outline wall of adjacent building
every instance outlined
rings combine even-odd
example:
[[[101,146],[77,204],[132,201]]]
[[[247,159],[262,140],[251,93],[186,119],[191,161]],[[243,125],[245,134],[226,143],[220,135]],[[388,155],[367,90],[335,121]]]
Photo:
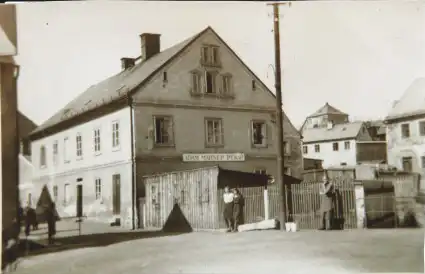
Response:
[[[425,136],[420,136],[419,127],[419,121],[425,121],[425,117],[420,119],[417,119],[406,121],[390,124],[387,125],[387,132],[388,164],[396,167],[401,170],[403,168],[402,163],[402,157],[412,157],[412,162],[413,170],[411,171],[421,174],[421,181],[420,188],[425,191],[425,170],[422,165],[422,157],[425,156]],[[408,123],[410,124],[410,138],[403,138],[401,131],[401,124]]]
[[[346,166],[352,166],[356,165],[356,142],[353,138],[352,140],[344,140],[327,142],[313,143],[303,144],[308,147],[308,153],[303,155],[304,157],[319,160],[323,160],[322,164],[323,168],[336,167],[340,167],[344,162]],[[333,143],[337,142],[339,147],[338,151],[333,151]],[[344,145],[345,141],[350,143],[350,148],[346,150]],[[320,145],[320,152],[315,152],[315,144]]]
[[[59,214],[63,217],[75,216],[76,204],[76,188],[78,184],[83,184],[83,196],[84,212],[90,217],[107,220],[112,218],[112,176],[120,173],[121,181],[121,214],[124,219],[131,204],[132,195],[131,190],[131,165],[130,108],[125,108],[115,112],[55,134],[32,142],[32,162],[34,166],[33,179],[35,187],[33,197],[39,197],[43,186],[47,185],[51,196],[55,199]],[[119,121],[119,135],[120,145],[116,148],[112,148],[112,125],[113,121]],[[94,151],[94,130],[100,128],[101,146],[101,151],[98,153]],[[78,157],[76,151],[76,135],[81,133],[83,157]],[[47,162],[45,167],[40,166],[40,147],[45,145]],[[101,199],[95,199],[95,182],[96,178],[101,178]],[[58,141],[58,155],[56,165],[53,159],[53,143]],[[68,162],[64,156],[65,151],[64,140],[67,136],[69,139]],[[54,185],[58,190],[56,198],[53,192]],[[67,194],[65,195],[65,185],[67,185]],[[69,201],[65,201],[66,196],[70,197]]]

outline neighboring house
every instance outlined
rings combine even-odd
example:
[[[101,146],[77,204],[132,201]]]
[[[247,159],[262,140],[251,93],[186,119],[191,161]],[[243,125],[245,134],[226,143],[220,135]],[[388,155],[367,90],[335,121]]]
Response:
[[[14,220],[18,218],[19,195],[18,184],[18,163],[19,145],[17,139],[17,94],[16,85],[18,74],[18,68],[13,57],[17,54],[17,36],[16,9],[15,5],[6,4],[0,6],[0,85],[1,107],[1,150],[1,167],[0,171],[2,183],[2,224],[3,236],[10,237],[9,231]]]
[[[303,166],[305,171],[308,170],[318,170],[323,169],[322,162],[324,161],[320,159],[316,159],[306,158],[304,156],[303,161]]]
[[[421,174],[421,189],[425,191],[425,102],[425,78],[420,78],[415,80],[403,95],[399,101],[395,103],[385,120],[387,128],[388,163],[402,170],[410,172],[416,172]]]
[[[33,179],[40,191],[43,185],[47,185],[57,203],[60,215],[75,215],[76,187],[80,183],[83,187],[84,212],[87,216],[104,220],[112,217],[127,221],[132,219],[132,202],[136,203],[136,197],[145,197],[142,176],[147,175],[217,165],[227,169],[276,175],[275,98],[271,92],[212,28],[208,27],[203,31],[168,49],[160,51],[160,34],[141,34],[141,58],[121,58],[122,72],[92,86],[38,128],[31,134],[32,144],[32,161],[35,167]],[[300,135],[285,115],[284,122],[286,156],[285,157],[286,172],[296,177],[301,177],[302,164]]]
[[[316,128],[326,128],[330,122],[332,125],[347,123],[349,122],[349,115],[345,113],[330,105],[327,101],[326,104],[314,113],[306,118],[301,128],[301,135],[304,130]]]
[[[363,122],[352,122],[354,123],[349,123],[333,125],[331,124],[325,128],[318,128],[308,129],[303,131],[303,156],[306,158],[318,159],[323,160],[322,166],[325,168],[344,166],[349,166],[351,167],[357,165],[357,157],[358,153],[357,146],[358,142],[372,141],[370,135]]]
[[[37,125],[26,116],[22,112],[18,111],[18,132],[20,144],[19,165],[19,182],[20,202],[22,206],[30,205],[31,206],[35,206],[36,200],[39,198],[33,196],[33,190],[34,186],[32,180],[33,166],[31,162],[31,155],[29,135],[31,132],[37,128]]]
[[[385,141],[386,139],[386,128],[383,120],[377,120],[375,121],[369,121],[365,122],[367,128],[370,134],[372,139],[375,141]]]

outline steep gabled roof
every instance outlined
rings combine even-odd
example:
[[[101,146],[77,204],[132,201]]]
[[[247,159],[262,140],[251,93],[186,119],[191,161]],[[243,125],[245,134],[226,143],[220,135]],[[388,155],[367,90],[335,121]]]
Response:
[[[176,45],[163,51],[143,62],[137,64],[133,67],[123,71],[89,88],[68,104],[31,133],[31,135],[42,132],[47,129],[66,121],[68,121],[87,112],[120,100],[129,96],[135,91],[146,83],[161,69],[176,58],[182,52],[187,48],[199,37],[210,29],[217,37],[260,83],[271,96],[276,97],[259,78],[255,74],[227,44],[209,25],[206,29]]]
[[[332,114],[349,115],[332,106],[327,102],[325,102],[327,103],[314,113],[309,116],[308,117],[308,118],[315,117],[327,114]]]
[[[335,124],[332,129],[322,128],[318,128],[308,129],[304,130],[303,135],[303,142],[307,143],[318,142],[324,142],[333,140],[352,139],[357,137],[364,123],[362,122],[354,122],[350,123],[340,124]]]
[[[386,121],[399,118],[403,118],[415,115],[421,114],[425,114],[425,78],[418,78],[413,82],[405,92],[401,98],[393,107],[385,119]]]
[[[62,109],[46,121],[30,134],[35,133],[81,114],[90,110],[117,100],[126,97],[132,90],[145,81],[159,69],[168,61],[177,55],[196,39],[199,36],[207,30],[206,29],[196,35],[163,51],[143,62],[137,64],[133,67],[123,71],[92,86],[69,103]]]

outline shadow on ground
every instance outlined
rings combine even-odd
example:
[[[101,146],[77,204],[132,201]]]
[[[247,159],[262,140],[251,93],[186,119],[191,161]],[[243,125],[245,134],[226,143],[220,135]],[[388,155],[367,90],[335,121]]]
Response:
[[[174,232],[152,231],[141,231],[139,232],[128,232],[108,233],[85,235],[74,236],[57,238],[54,245],[46,245],[40,242],[27,239],[22,239],[19,245],[20,253],[29,256],[45,254],[50,253],[90,247],[101,247],[133,240],[148,238],[174,236],[184,234],[188,232]]]

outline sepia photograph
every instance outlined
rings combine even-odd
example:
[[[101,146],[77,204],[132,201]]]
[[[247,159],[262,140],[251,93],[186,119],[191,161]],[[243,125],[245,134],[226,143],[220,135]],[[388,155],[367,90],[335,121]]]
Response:
[[[198,273],[215,274],[270,273],[355,273],[424,273],[425,207],[425,1],[288,1],[284,2],[248,1],[112,1],[12,3],[0,4],[1,183],[2,187],[2,273],[33,274]]]

